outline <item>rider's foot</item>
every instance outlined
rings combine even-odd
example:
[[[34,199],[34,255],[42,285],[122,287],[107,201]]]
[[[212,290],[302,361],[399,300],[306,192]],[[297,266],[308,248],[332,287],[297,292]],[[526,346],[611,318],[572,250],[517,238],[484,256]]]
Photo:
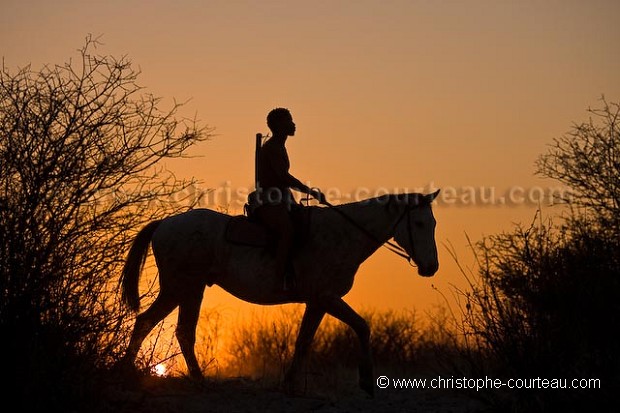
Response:
[[[290,260],[287,264],[287,268],[284,275],[283,280],[283,290],[286,291],[291,291],[296,289],[296,284],[295,269],[291,261]]]
[[[296,285],[295,278],[293,274],[289,273],[287,273],[284,278],[283,283],[283,290],[286,291],[290,291],[295,289]]]

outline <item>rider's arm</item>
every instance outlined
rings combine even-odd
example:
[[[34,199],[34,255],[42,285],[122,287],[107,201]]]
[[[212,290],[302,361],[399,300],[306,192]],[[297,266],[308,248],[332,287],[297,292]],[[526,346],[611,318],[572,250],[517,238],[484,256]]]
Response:
[[[323,205],[326,201],[325,196],[318,190],[309,188],[308,186],[304,184],[296,178],[289,174],[289,178],[297,184],[290,186],[291,188],[310,195],[317,199]]]
[[[326,200],[324,195],[318,190],[309,188],[308,186],[304,184],[296,178],[289,174],[290,178],[295,181],[298,185],[291,185],[290,187],[301,192],[308,194],[318,200],[321,204],[325,204]]]
[[[313,190],[289,173],[287,162],[284,158],[274,151],[270,151],[266,153],[272,171],[277,178],[283,185],[300,192],[305,193],[318,198],[320,196],[318,192]]]
[[[288,179],[289,183],[288,186],[293,189],[303,193],[309,194],[313,195],[311,189],[289,173],[288,175]]]

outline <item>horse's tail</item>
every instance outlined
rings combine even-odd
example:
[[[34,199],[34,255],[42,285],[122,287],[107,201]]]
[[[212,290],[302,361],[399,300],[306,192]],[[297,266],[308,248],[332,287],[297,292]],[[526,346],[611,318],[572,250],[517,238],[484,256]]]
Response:
[[[152,236],[162,220],[156,220],[146,225],[137,235],[132,244],[123,269],[121,278],[122,298],[129,309],[135,312],[139,311],[139,290],[138,286],[140,274],[145,263]]]

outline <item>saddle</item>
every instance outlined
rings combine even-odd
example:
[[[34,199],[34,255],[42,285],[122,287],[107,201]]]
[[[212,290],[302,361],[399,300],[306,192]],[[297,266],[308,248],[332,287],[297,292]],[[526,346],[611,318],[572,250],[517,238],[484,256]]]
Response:
[[[277,238],[264,225],[254,218],[250,218],[245,215],[232,216],[228,221],[225,233],[225,240],[235,244],[263,248],[276,246]],[[312,207],[307,207],[296,203],[290,213],[294,228],[295,238],[294,243],[294,247],[300,247],[304,243],[308,236]]]

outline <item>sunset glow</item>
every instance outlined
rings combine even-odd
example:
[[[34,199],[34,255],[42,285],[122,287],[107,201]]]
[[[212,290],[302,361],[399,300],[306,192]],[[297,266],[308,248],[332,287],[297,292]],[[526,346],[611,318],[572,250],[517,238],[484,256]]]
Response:
[[[105,412],[270,411],[363,412],[418,411],[606,412],[617,405],[620,371],[620,287],[620,0],[105,0],[0,0],[0,332],[0,353],[6,356],[5,410]]]
[[[535,178],[533,162],[552,140],[566,132],[573,122],[587,118],[586,109],[596,104],[603,93],[612,101],[620,97],[620,55],[618,51],[620,2],[600,0],[592,2],[476,1],[459,2],[447,1],[222,1],[140,2],[16,1],[3,1],[0,22],[0,53],[7,68],[62,63],[72,57],[90,32],[101,40],[100,54],[127,55],[142,72],[139,82],[150,93],[163,97],[162,108],[175,100],[187,103],[181,113],[216,128],[214,139],[189,149],[194,158],[174,160],[165,165],[180,178],[198,177],[204,190],[249,188],[253,185],[255,133],[266,133],[265,115],[277,105],[291,109],[298,131],[288,144],[292,174],[312,186],[327,189],[334,203],[348,201],[342,194],[371,194],[378,190],[443,189],[435,209],[440,269],[433,279],[419,278],[406,262],[381,249],[361,267],[347,301],[355,309],[373,308],[416,309],[422,313],[443,300],[436,290],[447,293],[451,285],[465,282],[443,244],[453,244],[465,267],[472,263],[466,235],[474,240],[509,228],[516,222],[529,223],[540,204],[545,214],[555,212],[544,196],[555,183]],[[222,329],[257,309],[214,287],[206,290],[203,308],[217,308],[222,314]],[[234,214],[243,213],[239,206],[221,202],[215,206]],[[483,203],[493,190],[497,202]]]
[[[166,366],[162,363],[158,363],[160,364],[155,365],[152,370],[153,374],[160,377],[165,377],[167,374],[167,370]]]

